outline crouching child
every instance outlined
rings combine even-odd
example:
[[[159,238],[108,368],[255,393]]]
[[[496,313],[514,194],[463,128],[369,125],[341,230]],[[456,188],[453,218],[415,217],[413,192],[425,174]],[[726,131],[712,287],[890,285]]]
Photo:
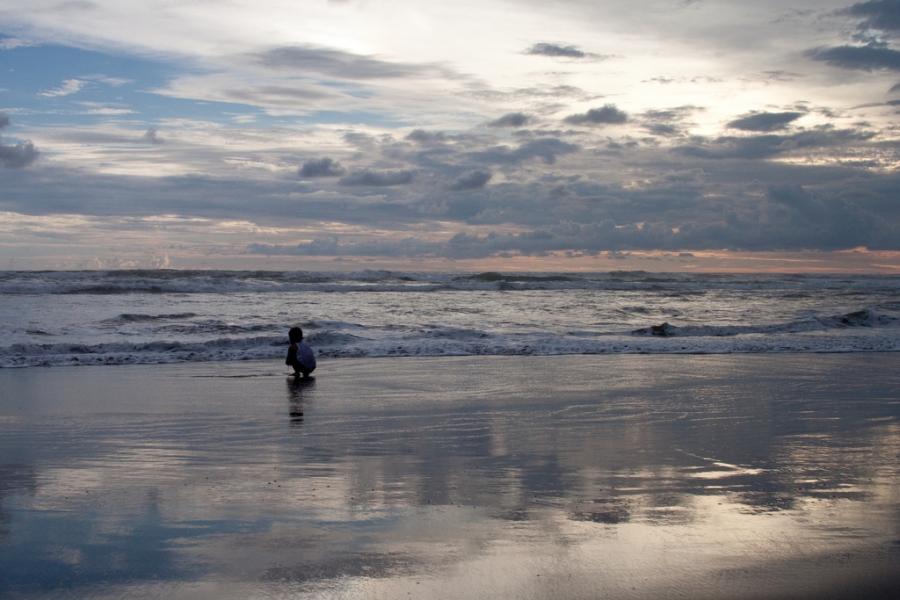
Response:
[[[294,375],[297,376],[309,377],[316,367],[316,361],[315,356],[310,346],[303,342],[303,331],[298,327],[293,327],[289,332],[290,345],[285,363],[294,369]]]

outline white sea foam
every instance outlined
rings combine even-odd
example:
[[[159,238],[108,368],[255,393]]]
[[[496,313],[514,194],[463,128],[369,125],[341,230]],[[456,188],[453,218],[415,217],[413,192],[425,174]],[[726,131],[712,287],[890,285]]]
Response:
[[[0,272],[0,366],[148,363],[282,358],[287,348],[287,328],[300,324],[319,357],[639,353],[815,352],[900,351],[900,276],[857,276],[714,275],[627,273],[511,275],[366,272],[362,273],[113,271],[105,272]]]

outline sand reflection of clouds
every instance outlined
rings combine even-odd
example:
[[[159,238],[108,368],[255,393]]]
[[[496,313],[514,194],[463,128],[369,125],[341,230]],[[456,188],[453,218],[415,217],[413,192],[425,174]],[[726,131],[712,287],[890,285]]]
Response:
[[[111,571],[121,578],[98,592],[215,595],[222,598],[276,595],[467,598],[488,595],[497,598],[655,597],[676,589],[694,597],[751,593],[826,590],[870,562],[879,568],[890,563],[896,541],[897,457],[900,447],[890,356],[646,358],[570,356],[538,378],[524,376],[537,364],[530,357],[426,361],[350,361],[325,365],[317,381],[297,386],[278,377],[236,377],[200,378],[198,366],[117,370],[127,392],[99,408],[88,396],[105,389],[86,367],[67,375],[68,411],[95,406],[89,418],[56,420],[51,410],[7,424],[36,462],[20,472],[0,471],[4,508],[10,516],[2,550],[41,559],[64,575],[82,573],[86,591]],[[43,449],[64,427],[70,435],[61,452]],[[872,389],[871,368],[881,368],[885,384]],[[302,403],[303,427],[289,427]],[[42,531],[62,531],[50,545]],[[23,570],[46,566],[36,559]],[[269,372],[270,364],[246,368]],[[140,394],[153,381],[149,398]]]

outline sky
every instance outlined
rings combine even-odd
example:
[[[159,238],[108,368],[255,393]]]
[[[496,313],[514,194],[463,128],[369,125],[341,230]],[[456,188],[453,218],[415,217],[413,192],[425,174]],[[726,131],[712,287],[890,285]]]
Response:
[[[0,269],[144,268],[480,270],[707,270],[854,271],[900,273],[900,0],[841,1],[825,0],[556,0],[464,0],[448,3],[390,0],[0,0]]]

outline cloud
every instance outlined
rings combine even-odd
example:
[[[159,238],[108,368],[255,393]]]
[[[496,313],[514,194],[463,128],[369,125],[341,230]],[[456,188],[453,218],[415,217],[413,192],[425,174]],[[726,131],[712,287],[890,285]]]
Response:
[[[721,136],[705,143],[675,147],[675,152],[699,158],[714,159],[747,159],[751,160],[768,158],[797,149],[837,146],[868,140],[874,137],[874,133],[860,130],[846,129],[839,130],[828,126],[799,132],[788,136],[773,134],[741,137],[733,136]]]
[[[767,80],[782,82],[789,82],[805,76],[795,72],[780,70],[767,70],[762,72],[765,75]]]
[[[159,136],[158,130],[154,128],[150,128],[145,132],[141,138],[142,142],[151,144],[156,145],[160,145],[165,143],[164,139]]]
[[[99,108],[89,109],[85,114],[98,115],[117,115],[132,114],[135,112],[129,109],[113,108],[106,107],[108,108]]]
[[[560,140],[556,138],[540,138],[528,142],[513,150],[506,146],[498,146],[479,152],[471,153],[467,156],[474,161],[490,164],[501,164],[514,165],[533,158],[540,157],[547,164],[554,164],[557,156],[572,153],[579,150],[578,146]]]
[[[882,95],[900,76],[900,45],[867,42],[856,24],[877,20],[881,31],[864,32],[888,39],[881,3],[850,0],[814,12],[792,13],[792,22],[773,22],[765,7],[753,5],[747,15],[718,11],[708,22],[679,12],[643,16],[640,25],[585,12],[574,18],[595,24],[597,37],[567,38],[557,13],[541,5],[533,29],[493,33],[460,16],[471,30],[417,47],[425,38],[355,38],[359,31],[387,31],[396,26],[396,16],[355,5],[353,11],[324,6],[291,8],[299,26],[345,32],[340,41],[285,26],[259,43],[249,24],[228,44],[217,42],[227,27],[198,30],[195,22],[152,44],[181,44],[188,39],[184,55],[143,52],[160,60],[112,60],[122,54],[115,42],[59,37],[86,50],[53,44],[0,53],[21,76],[0,83],[9,98],[24,98],[9,113],[14,125],[4,130],[3,167],[24,166],[38,156],[32,145],[15,144],[30,136],[53,160],[37,160],[30,169],[4,169],[0,206],[28,212],[182,214],[186,217],[247,220],[262,230],[233,238],[238,243],[292,244],[317,238],[306,250],[324,255],[349,246],[358,251],[477,255],[491,252],[602,251],[676,247],[764,249],[878,241],[860,227],[840,239],[837,216],[859,211],[884,236],[885,223],[900,223],[900,196],[892,134],[898,107],[883,103],[900,95]],[[595,69],[589,49],[628,54],[628,69]],[[54,68],[42,83],[23,78],[28,62],[44,57]],[[863,74],[822,64],[831,61],[847,69],[897,69],[882,72],[866,86],[849,86]],[[840,84],[844,99],[834,119],[824,115],[828,92]],[[85,118],[84,108],[135,111],[126,118]],[[833,20],[835,8],[858,2],[869,9]],[[698,50],[720,82],[696,76]],[[140,141],[153,144],[165,138],[167,146],[142,146],[151,152],[122,152]],[[60,101],[97,100],[62,112]],[[841,122],[846,129],[813,128],[812,122]],[[653,75],[666,75],[668,86],[641,83]],[[263,231],[266,227],[304,231],[296,236]],[[493,55],[478,48],[512,48],[512,54]],[[425,241],[395,241],[411,232]],[[28,134],[16,112],[28,115]],[[465,230],[452,243],[437,242]],[[285,40],[311,40],[315,46]]]
[[[586,124],[593,125],[621,124],[627,122],[628,114],[620,110],[614,104],[607,104],[600,108],[589,109],[586,113],[570,115],[563,120],[567,123],[578,125]]]
[[[0,166],[10,169],[16,169],[28,166],[34,162],[38,156],[38,152],[31,141],[22,142],[13,146],[3,144],[0,137]],[[10,123],[8,115],[0,112],[0,131],[6,128]]]
[[[84,87],[85,83],[84,81],[75,79],[64,80],[60,87],[55,89],[42,92],[38,95],[45,97],[58,97],[71,95],[76,93]]]
[[[126,78],[116,77],[110,77],[103,75],[90,75],[88,76],[84,76],[83,79],[100,82],[113,87],[119,87],[130,83],[134,83],[134,80]]]
[[[704,109],[694,106],[686,105],[677,107],[665,109],[654,109],[646,111],[639,116],[643,122],[642,126],[650,133],[657,136],[670,137],[683,134],[683,129],[679,124],[696,112],[703,112]]]
[[[581,60],[579,59],[602,60],[609,58],[609,56],[585,52],[573,45],[563,45],[551,43],[536,43],[524,52],[527,55],[546,56],[546,57]]]
[[[327,88],[296,84],[294,85],[262,85],[254,87],[235,89],[223,89],[212,97],[223,101],[260,106],[270,106],[287,108],[320,106],[323,101],[334,101],[341,97]]]
[[[4,38],[0,40],[0,49],[5,50],[10,50],[18,48],[34,46],[38,44],[29,41],[17,38]]]
[[[318,73],[338,78],[356,80],[424,78],[430,77],[443,78],[459,78],[458,74],[445,67],[432,64],[419,64],[383,61],[375,58],[336,50],[310,47],[288,46],[249,55],[255,63],[269,69],[284,70],[300,73]]]
[[[574,46],[564,46],[548,43],[537,43],[527,50],[525,54],[534,55],[539,55],[553,57],[576,58],[584,58],[587,54]]]
[[[692,113],[705,111],[702,107],[688,105],[671,108],[658,110],[648,110],[641,115],[646,119],[654,121],[662,121],[666,122],[673,121],[680,121],[694,114]]]
[[[884,69],[900,71],[900,51],[891,49],[882,44],[872,43],[862,46],[851,46],[847,45],[837,47],[813,49],[806,53],[809,58],[826,63],[839,68],[872,71],[878,69]]]
[[[68,11],[91,11],[99,8],[96,3],[86,0],[68,0],[70,1],[65,1],[59,4],[55,7],[57,10]]]
[[[856,4],[837,12],[841,14],[859,17],[868,17],[860,25],[860,29],[875,29],[885,31],[900,31],[900,3],[896,0],[872,0]]]
[[[900,229],[882,216],[857,202],[836,196],[819,196],[796,184],[777,184],[764,187],[764,197],[755,196],[744,200],[731,199],[718,205],[718,212],[685,213],[663,220],[657,213],[652,221],[637,223],[606,218],[581,223],[565,219],[518,233],[491,232],[485,235],[475,235],[461,231],[445,242],[422,238],[407,238],[400,241],[370,240],[339,241],[336,237],[290,246],[256,244],[249,248],[250,252],[265,254],[329,255],[438,256],[453,258],[481,258],[507,252],[535,255],[551,252],[572,251],[593,254],[634,250],[659,250],[679,252],[692,249],[723,248],[735,250],[832,250],[865,246],[871,249],[900,249]]]
[[[405,137],[407,139],[422,144],[444,143],[447,139],[447,136],[442,132],[431,132],[421,129],[415,129]]]
[[[339,180],[340,184],[348,186],[363,186],[384,187],[411,184],[415,175],[414,171],[408,170],[395,170],[375,171],[367,169],[363,169],[351,173]]]
[[[798,112],[785,112],[775,113],[764,112],[752,114],[739,118],[728,123],[726,127],[748,131],[760,131],[765,132],[785,129],[789,124],[803,116],[806,113]]]
[[[492,172],[483,170],[475,170],[464,174],[455,179],[448,189],[452,191],[462,191],[480,189],[484,187],[492,177]]]
[[[277,245],[254,243],[248,245],[247,250],[248,253],[271,255],[293,255],[316,256],[334,256],[346,254],[345,249],[339,242],[339,238],[336,236],[325,238],[316,238],[309,242],[302,242],[294,246]]]
[[[864,246],[872,248],[898,246],[897,242],[889,240],[898,233],[898,228],[853,201],[837,197],[819,198],[797,184],[768,185],[766,195],[772,204],[767,211],[780,215],[773,226],[763,227],[756,226],[757,233],[765,237],[782,237],[782,244],[800,248],[810,248],[826,250]],[[772,244],[772,239],[762,239],[762,244]],[[734,225],[739,227],[743,225],[738,218]]]
[[[324,157],[320,159],[311,159],[304,162],[298,170],[299,177],[306,178],[333,177],[343,175],[345,171],[344,167],[339,163],[334,161],[329,157]]]
[[[15,169],[25,167],[33,163],[39,154],[31,142],[29,141],[17,144],[14,146],[0,144],[0,165],[6,168]]]
[[[649,124],[645,126],[648,132],[654,135],[668,137],[678,135],[681,133],[679,128],[670,124],[662,123],[655,123],[653,124]]]
[[[329,238],[318,238],[311,241],[292,245],[253,243],[246,247],[246,253],[272,256],[285,255],[308,256],[422,256],[440,253],[442,244],[417,240],[412,238],[407,238],[397,242],[373,240],[364,240],[341,243],[337,235]]]
[[[526,125],[529,121],[530,117],[523,113],[515,112],[513,113],[509,113],[495,120],[491,121],[487,124],[488,127],[497,128],[507,128],[505,127],[516,128]]]
[[[460,96],[481,101],[503,103],[525,101],[531,102],[540,101],[556,101],[564,99],[572,99],[578,101],[588,101],[602,98],[603,95],[591,94],[578,87],[570,85],[557,85],[549,86],[520,88],[504,91],[492,89],[471,90],[459,92]]]
[[[900,71],[900,51],[890,48],[885,40],[894,36],[900,29],[900,0],[871,0],[858,3],[834,13],[838,15],[862,18],[858,25],[859,33],[853,36],[855,40],[861,42],[859,45],[846,45],[827,48],[816,48],[806,51],[806,57],[840,68],[869,71],[880,70]]]

